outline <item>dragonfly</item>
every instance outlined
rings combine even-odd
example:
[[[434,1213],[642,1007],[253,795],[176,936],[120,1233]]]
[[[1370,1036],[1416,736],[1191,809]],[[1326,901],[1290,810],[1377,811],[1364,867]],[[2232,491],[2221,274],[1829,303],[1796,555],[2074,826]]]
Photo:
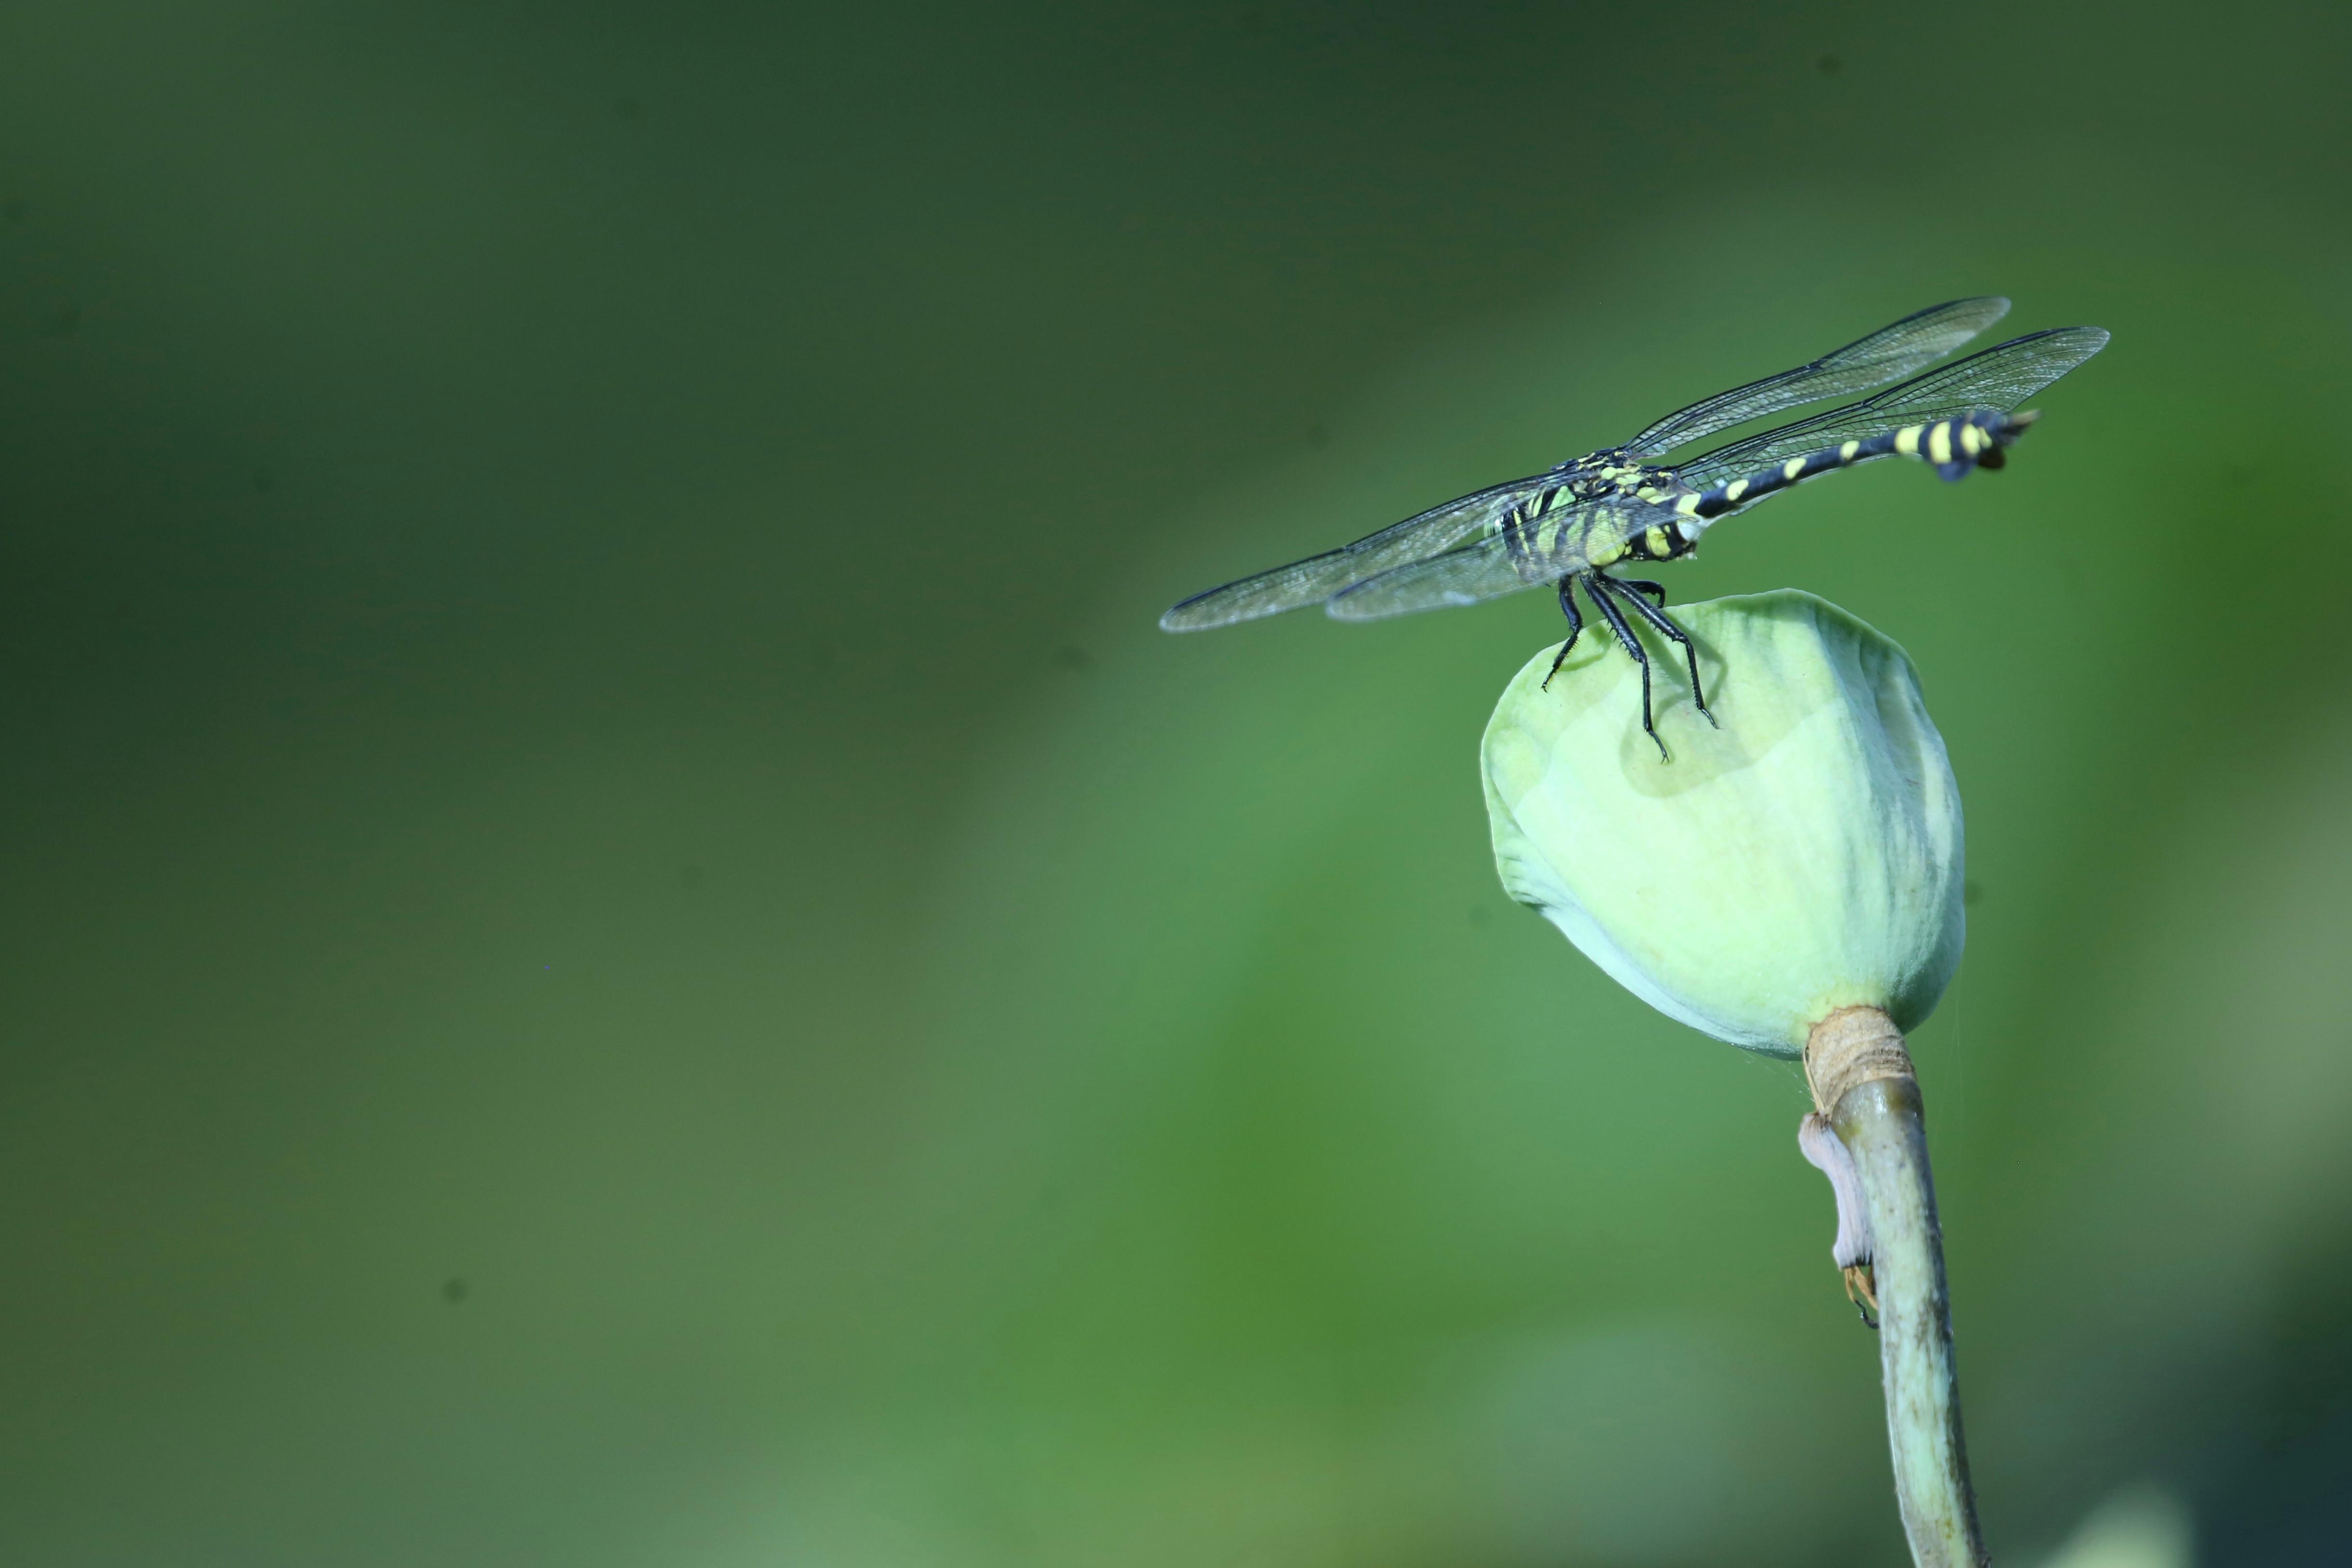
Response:
[[[1657,582],[1613,575],[1614,568],[1687,558],[1711,524],[1826,473],[1895,455],[1927,461],[1946,482],[2004,466],[2006,450],[2040,416],[2021,405],[2106,345],[2107,331],[2085,325],[2036,331],[1948,363],[1936,364],[2008,313],[2007,298],[1976,296],[1927,308],[1800,366],[1719,393],[1660,418],[1623,443],[1446,501],[1342,547],[1222,585],[1178,603],[1159,622],[1171,633],[1213,628],[1320,603],[1333,618],[1356,622],[1475,603],[1537,586],[1552,586],[1570,628],[1543,685],[1556,675],[1585,628],[1572,589],[1580,589],[1641,673],[1643,729],[1667,756],[1653,718],[1650,659],[1632,623],[1643,623],[1682,650],[1698,712],[1712,723],[1691,638],[1664,611],[1665,591]],[[1671,455],[1710,437],[1808,404],[1872,394],[1677,461]]]

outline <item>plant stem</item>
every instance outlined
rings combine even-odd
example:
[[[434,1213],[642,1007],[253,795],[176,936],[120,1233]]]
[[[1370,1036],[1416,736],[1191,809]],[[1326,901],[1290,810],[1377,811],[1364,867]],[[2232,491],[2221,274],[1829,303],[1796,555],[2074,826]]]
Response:
[[[1917,1081],[1893,1023],[1873,1009],[1848,1009],[1818,1026],[1806,1052],[1809,1077],[1835,1131],[1853,1158],[1869,1208],[1885,1389],[1895,1481],[1901,1514],[1917,1568],[1982,1568],[1990,1562],[1979,1538],[1962,1432],[1942,1248]]]

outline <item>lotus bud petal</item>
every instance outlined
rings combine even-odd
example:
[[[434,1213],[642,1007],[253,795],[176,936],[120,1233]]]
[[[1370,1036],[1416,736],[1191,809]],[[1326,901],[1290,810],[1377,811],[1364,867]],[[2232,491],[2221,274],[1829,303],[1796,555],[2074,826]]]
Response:
[[[1875,630],[1819,597],[1787,590],[1679,606],[1674,614],[1696,643],[1719,730],[1706,724],[1679,679],[1680,661],[1653,650],[1659,732],[1672,752],[1665,761],[1639,726],[1640,671],[1611,638],[1590,629],[1546,688],[1554,649],[1537,655],[1508,685],[1485,732],[1482,755],[1494,849],[1506,889],[1546,916],[1607,973],[1660,1011],[1727,1042],[1777,1057],[1799,1055],[1812,1026],[1843,1006],[1876,1007],[1907,1034],[1930,1014],[1957,966],[1963,944],[1963,830],[1958,787],[1907,655]]]

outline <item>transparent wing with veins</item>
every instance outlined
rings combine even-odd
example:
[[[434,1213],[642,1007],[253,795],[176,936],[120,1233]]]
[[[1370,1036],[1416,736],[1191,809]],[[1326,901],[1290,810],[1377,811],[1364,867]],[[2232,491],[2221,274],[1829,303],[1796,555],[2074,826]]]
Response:
[[[1159,624],[1168,632],[1208,629],[1326,601],[1352,585],[1407,563],[1437,554],[1469,534],[1493,530],[1514,510],[1563,482],[1558,471],[1495,485],[1417,514],[1340,548],[1258,574],[1188,598],[1166,612]]]
[[[1807,403],[1850,395],[1911,375],[1966,342],[2006,314],[2011,302],[1999,296],[1958,300],[1918,311],[1808,363],[1711,396],[1658,420],[1625,444],[1629,455],[1648,459],[1724,429]]]
[[[2110,337],[2102,328],[2074,327],[2046,330],[2014,339],[1848,405],[1808,417],[1702,455],[1677,469],[1677,480],[1688,488],[1703,491],[1848,440],[1864,440],[1901,427],[1963,417],[1982,407],[2011,411],[2102,349]]]

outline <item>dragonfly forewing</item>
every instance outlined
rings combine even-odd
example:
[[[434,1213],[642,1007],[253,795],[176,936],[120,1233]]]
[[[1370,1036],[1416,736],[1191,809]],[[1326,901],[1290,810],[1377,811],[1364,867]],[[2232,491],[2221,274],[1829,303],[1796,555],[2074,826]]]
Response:
[[[1679,468],[1676,478],[1685,486],[1701,490],[1847,441],[1862,441],[1899,427],[1963,418],[1981,407],[2009,412],[2098,352],[2108,342],[2109,333],[2096,327],[2050,329],[2014,339],[1850,405],[1811,416],[1709,452]]]
[[[1339,549],[1257,574],[1186,599],[1165,613],[1159,623],[1168,632],[1209,629],[1323,602],[1361,582],[1405,564],[1436,555],[1466,536],[1496,529],[1507,515],[1560,482],[1556,473],[1509,481],[1462,497],[1391,525]]]
[[[1910,376],[1969,341],[2006,314],[2011,301],[1998,296],[1957,300],[1919,311],[1805,364],[1712,396],[1656,421],[1627,443],[1628,453],[1649,458],[1725,429],[1809,403],[1849,395]]]

